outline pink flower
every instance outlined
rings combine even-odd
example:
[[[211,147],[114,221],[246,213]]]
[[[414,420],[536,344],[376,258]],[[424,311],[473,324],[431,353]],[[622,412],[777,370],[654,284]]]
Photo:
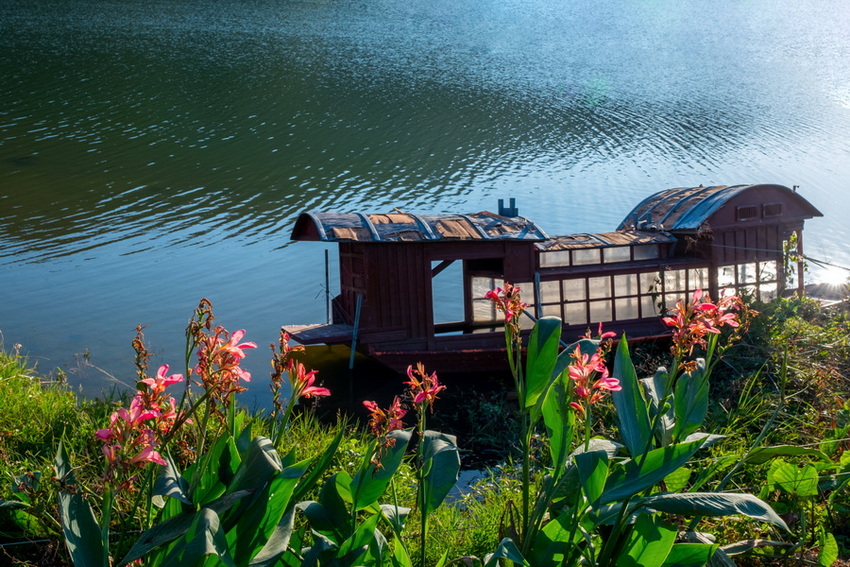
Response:
[[[437,394],[446,389],[446,386],[440,383],[435,371],[429,375],[422,364],[418,362],[416,368],[408,365],[407,374],[409,381],[403,382],[411,387],[409,389],[412,396],[414,404],[423,404],[423,406],[430,406],[433,412],[433,403],[438,398]]]
[[[240,344],[236,344],[245,336],[245,330],[236,330],[231,336],[228,342],[221,347],[223,351],[229,352],[233,356],[240,360],[246,357],[243,349],[250,349],[257,348],[256,344],[252,342],[248,342]]]
[[[574,362],[568,366],[568,376],[574,383],[573,393],[580,401],[571,402],[570,406],[584,414],[586,405],[594,404],[601,400],[605,391],[618,391],[622,389],[617,378],[611,377],[604,361],[603,354],[604,345],[600,345],[595,353],[590,355],[583,353],[578,345],[570,355]]]
[[[485,293],[485,298],[490,299],[498,310],[505,313],[505,322],[517,324],[516,320],[523,312],[527,307],[527,303],[521,301],[521,288],[506,282],[503,287],[498,287]]]
[[[168,377],[167,374],[169,367],[168,365],[163,365],[158,369],[156,377],[143,379],[139,382],[146,384],[152,394],[159,395],[164,392],[165,388],[176,383],[182,382],[184,378],[182,374],[174,374]]]
[[[326,388],[313,386],[317,372],[317,370],[312,370],[308,372],[301,362],[296,362],[294,366],[290,371],[290,379],[293,390],[293,396],[296,398],[304,398],[308,399],[313,397],[330,396],[331,392]]]
[[[370,414],[370,429],[375,436],[379,437],[384,437],[391,431],[405,428],[402,419],[407,413],[403,408],[399,397],[395,396],[390,406],[386,411],[381,409],[375,401],[364,401],[363,404]]]

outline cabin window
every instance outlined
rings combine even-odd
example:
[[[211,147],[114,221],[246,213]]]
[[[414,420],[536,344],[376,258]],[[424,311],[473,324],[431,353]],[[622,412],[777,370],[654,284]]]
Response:
[[[540,267],[555,267],[570,266],[570,254],[569,250],[559,250],[557,251],[542,252],[540,255]]]
[[[659,249],[658,245],[640,245],[633,247],[633,256],[635,261],[655,259],[659,258]]]
[[[604,262],[611,263],[629,261],[631,258],[631,247],[627,246],[620,246],[618,247],[612,247],[603,249]]]
[[[614,276],[615,296],[619,297],[637,295],[638,293],[638,278],[636,274],[624,274]]]
[[[769,218],[782,216],[782,202],[777,202],[775,203],[767,203],[763,205],[763,215],[765,218]]]
[[[644,295],[640,297],[641,309],[641,313],[643,318],[645,318],[659,315],[660,314],[658,302],[656,300],[652,295]]]
[[[674,292],[685,291],[687,287],[686,284],[686,279],[687,271],[683,269],[679,270],[666,270],[664,273],[664,288],[666,292]]]
[[[626,297],[624,298],[619,298],[615,299],[615,311],[617,320],[624,320],[640,318],[639,303],[639,297]]]
[[[693,268],[688,270],[688,274],[689,286],[691,290],[696,290],[698,289],[707,290],[709,286],[708,276],[709,272],[708,268]]]
[[[746,221],[758,218],[759,211],[758,206],[752,205],[745,206],[740,206],[736,208],[736,217],[738,221]]]
[[[472,308],[472,321],[475,323],[483,323],[498,322],[503,320],[504,315],[495,308],[491,300],[485,297],[487,292],[496,288],[504,285],[504,281],[500,278],[485,276],[474,276],[470,278],[471,286]]]
[[[561,301],[560,288],[559,281],[545,281],[540,283],[540,296],[539,301],[541,304],[560,303]]]
[[[565,301],[577,301],[587,299],[586,290],[586,281],[583,279],[571,279],[569,280],[563,280],[562,284],[564,297]]]
[[[600,322],[604,322],[613,320],[612,301],[610,300],[605,300],[603,301],[593,301],[589,302],[590,310],[590,318],[592,323]]]
[[[585,302],[580,302],[578,303],[566,303],[564,306],[564,316],[563,318],[566,323],[570,325],[583,325],[588,324],[587,311]]]
[[[606,298],[611,297],[611,280],[609,276],[604,276],[600,277],[592,277],[588,279],[589,294],[589,298],[592,299]]]
[[[590,248],[586,249],[579,249],[573,250],[573,265],[583,265],[596,264],[600,263],[600,249],[596,248]]]
[[[718,278],[718,285],[721,295],[733,293],[747,295],[757,300],[767,301],[776,297],[781,286],[779,265],[776,260],[746,263],[719,267],[717,272]]]

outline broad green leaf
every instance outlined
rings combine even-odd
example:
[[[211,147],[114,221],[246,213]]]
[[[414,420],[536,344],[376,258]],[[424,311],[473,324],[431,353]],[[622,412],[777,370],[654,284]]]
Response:
[[[318,502],[314,501],[301,502],[296,506],[302,510],[309,521],[311,529],[319,533],[338,546],[351,534],[350,520],[351,516],[339,491],[338,477],[344,477],[350,485],[350,476],[342,471],[333,475],[327,479],[320,490]]]
[[[522,555],[519,549],[512,539],[508,538],[503,538],[500,543],[496,551],[491,555],[489,555],[485,563],[485,567],[494,567],[500,564],[499,559],[507,559],[517,564],[524,565],[529,565]]]
[[[365,462],[353,477],[351,484],[352,505],[356,511],[374,505],[384,492],[403,459],[408,444],[412,434],[412,430],[397,430],[389,433],[387,438],[393,441],[391,446],[385,448],[376,443],[376,453],[379,457],[379,464],[372,462]]]
[[[771,466],[768,472],[768,484],[785,492],[801,498],[810,498],[818,495],[818,476],[816,468],[811,465],[806,465],[802,467],[780,460],[776,460]]]
[[[777,456],[781,456],[792,455],[792,456],[805,455],[817,457],[820,460],[828,461],[829,457],[821,451],[813,448],[787,445],[781,445],[777,446],[756,448],[748,454],[744,460],[746,463],[761,464]]]
[[[400,534],[404,527],[407,518],[411,511],[411,508],[399,506],[392,504],[381,504],[380,508],[382,512],[387,519],[396,534]]]
[[[249,567],[273,567],[287,550],[289,545],[294,528],[295,508],[290,506],[284,516],[266,541],[262,548],[249,563]]]
[[[583,453],[576,455],[575,460],[578,470],[579,478],[584,494],[591,506],[601,497],[607,477],[608,471],[608,459],[605,451],[596,451]]]
[[[343,542],[339,547],[338,558],[344,558],[353,565],[360,565],[360,562],[354,563],[367,549],[377,543],[378,533],[377,526],[381,516],[376,514],[371,516],[358,526],[352,535]]]
[[[571,388],[567,374],[563,371],[553,382],[546,392],[541,407],[543,421],[547,431],[551,461],[556,474],[563,470],[572,441],[575,423],[575,411],[569,404],[571,400]]]
[[[616,559],[616,567],[659,567],[664,564],[676,539],[677,531],[663,526],[658,518],[646,515],[640,515],[635,522],[631,531],[628,536],[623,551]]]
[[[624,333],[619,343],[615,357],[613,373],[620,381],[621,390],[611,392],[613,402],[617,411],[617,419],[623,440],[631,456],[635,458],[642,454],[650,446],[651,436],[651,427],[647,407],[635,369],[630,357],[627,339]]]
[[[264,486],[257,486],[256,495],[247,508],[240,508],[238,512],[238,521],[226,530],[227,542],[238,565],[247,565],[263,547],[290,506],[290,498],[300,478],[306,470],[309,459],[285,469],[277,474]]]
[[[790,547],[794,545],[789,542],[784,542],[762,539],[752,539],[750,540],[743,540],[721,546],[720,550],[729,556],[740,555],[746,553],[748,553],[754,549],[764,547]]]
[[[638,466],[634,459],[626,464],[623,468],[616,470],[609,475],[604,492],[600,500],[600,504],[605,504],[629,497],[655,485],[684,464],[704,445],[705,439],[699,439],[694,441],[676,444],[650,451]]]
[[[640,379],[640,383],[645,387],[651,409],[649,420],[651,424],[655,415],[662,410],[661,403],[666,394],[672,393],[672,387],[670,383],[670,377],[666,367],[659,367],[656,371],[653,377],[649,378]],[[658,422],[655,433],[660,439],[662,447],[668,445],[673,441],[673,432],[675,421],[675,416],[673,407],[665,403],[666,411],[658,418]]]
[[[649,496],[642,499],[642,504],[655,510],[676,514],[686,515],[709,516],[745,515],[758,520],[768,522],[788,531],[787,525],[767,504],[752,494],[721,493],[705,492],[707,493],[687,493],[661,494]]]
[[[686,543],[675,543],[672,547],[668,555],[664,565],[668,567],[701,567],[707,564],[715,553],[720,544]]]
[[[392,567],[413,567],[413,563],[405,547],[400,538],[395,538],[393,542],[392,548],[391,563]]]
[[[153,495],[174,498],[187,505],[192,505],[192,501],[188,493],[189,489],[188,484],[182,476],[178,473],[175,465],[170,457],[165,457],[166,465],[160,468],[153,487]]]
[[[538,567],[555,567],[565,564],[569,565],[567,554],[575,552],[576,548],[573,543],[582,540],[582,529],[574,524],[579,520],[574,508],[570,508],[545,524],[535,537],[534,543],[528,553],[528,564]]]
[[[671,492],[678,492],[682,490],[686,487],[692,472],[688,467],[680,467],[665,477],[664,482],[666,491]]]
[[[832,533],[828,532],[821,526],[819,537],[819,544],[818,563],[819,567],[830,567],[839,558],[839,549],[835,538]]]
[[[457,483],[460,467],[460,459],[455,436],[434,431],[426,430],[424,434],[423,474],[422,483],[424,506],[424,515],[429,515],[442,503],[448,493]]]
[[[560,318],[554,317],[542,317],[535,324],[528,340],[525,379],[526,377],[526,399],[521,401],[526,409],[536,405],[539,399],[544,393],[550,382],[559,351],[562,322]]]
[[[54,462],[57,477],[63,486],[59,491],[59,513],[65,542],[75,567],[101,567],[106,564],[105,559],[105,551],[101,537],[101,529],[87,500],[83,498],[81,491],[77,484],[70,461],[62,440],[60,440]]]
[[[192,525],[198,512],[193,511],[179,514],[157,524],[142,534],[118,565],[124,565],[143,557],[160,546],[167,544],[184,535]],[[227,494],[209,504],[208,508],[215,512],[219,517],[239,501],[244,499],[250,495],[250,491],[239,491]]]
[[[675,417],[675,421],[673,433],[673,440],[678,441],[699,429],[705,418],[708,408],[709,378],[706,372],[704,359],[700,358],[697,361],[697,368],[690,373],[681,375],[676,383],[674,400],[673,404]]]
[[[204,565],[207,557],[212,556],[217,559],[216,564],[222,564],[228,567],[236,567],[227,545],[218,515],[207,507],[199,511],[186,535],[186,543],[180,554],[166,557],[164,561],[166,565],[179,565],[188,567],[198,565]]]

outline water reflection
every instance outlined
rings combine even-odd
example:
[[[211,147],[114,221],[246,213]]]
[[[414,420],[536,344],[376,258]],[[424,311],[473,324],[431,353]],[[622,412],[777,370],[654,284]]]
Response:
[[[226,314],[265,333],[257,342],[271,342],[280,323],[321,321],[321,250],[286,246],[293,219],[304,210],[468,212],[494,208],[498,197],[517,196],[521,211],[552,233],[611,230],[637,201],[656,190],[678,185],[761,182],[802,185],[805,197],[828,215],[806,227],[810,252],[848,265],[843,218],[850,214],[843,183],[850,173],[850,116],[846,80],[850,66],[850,21],[839,3],[826,0],[791,6],[767,0],[700,5],[580,1],[567,4],[538,0],[438,2],[269,0],[244,5],[231,0],[148,2],[50,0],[0,5],[0,253],[0,282],[8,295],[0,304],[0,326],[9,341],[22,342],[37,353],[76,352],[95,346],[111,368],[126,367],[126,346],[136,323],[151,323],[180,332],[186,315],[202,295],[222,296]],[[43,332],[44,322],[59,318],[75,325],[73,340]],[[104,326],[125,334],[118,346],[101,341]],[[152,334],[163,345],[170,334]]]

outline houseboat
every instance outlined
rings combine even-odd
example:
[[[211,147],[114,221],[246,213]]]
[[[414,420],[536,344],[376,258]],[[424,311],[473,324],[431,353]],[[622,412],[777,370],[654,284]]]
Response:
[[[484,294],[506,282],[521,286],[523,300],[529,304],[522,328],[530,330],[535,317],[556,316],[563,320],[565,338],[578,337],[601,322],[606,330],[632,338],[661,336],[667,332],[658,317],[678,300],[701,288],[715,298],[729,290],[763,302],[795,289],[802,293],[802,233],[804,220],[823,215],[793,189],[773,184],[673,188],[655,193],[636,206],[613,232],[549,236],[532,220],[518,216],[513,200],[506,208],[500,200],[499,213],[424,215],[396,211],[382,214],[307,212],[298,216],[291,239],[339,243],[339,295],[332,299],[332,320],[327,324],[283,327],[301,344],[346,344],[400,372],[419,361],[440,372],[505,369],[503,318]],[[449,269],[454,275],[447,286],[441,274]],[[452,314],[440,310],[452,305]]]

